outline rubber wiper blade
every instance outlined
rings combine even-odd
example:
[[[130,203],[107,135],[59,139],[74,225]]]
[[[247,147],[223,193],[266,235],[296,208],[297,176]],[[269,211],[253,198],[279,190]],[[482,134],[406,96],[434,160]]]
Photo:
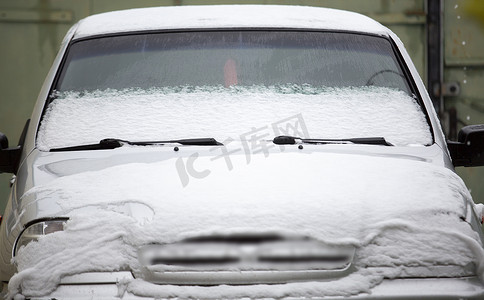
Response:
[[[211,138],[191,138],[189,139],[179,139],[173,140],[157,141],[135,142],[128,142],[128,144],[133,145],[153,145],[162,144],[177,143],[183,145],[203,146],[222,145],[224,145],[216,140],[217,139]]]
[[[57,148],[53,148],[49,150],[50,152],[71,151],[95,150],[105,150],[118,148],[130,142],[119,139],[114,139],[110,138],[108,139],[104,139],[99,142],[100,143],[95,144],[91,144],[72,146]]]
[[[120,139],[110,138],[101,140],[98,144],[92,144],[73,146],[64,147],[60,148],[56,148],[50,149],[50,152],[71,151],[94,150],[106,150],[118,148],[126,144],[129,145],[143,146],[154,145],[160,145],[176,143],[183,145],[200,146],[208,146],[215,145],[213,146],[224,145],[213,138],[200,138],[180,139],[176,140],[154,141],[144,141],[134,142]]]
[[[359,138],[337,139],[307,139],[298,137],[290,136],[278,136],[273,139],[273,144],[284,145],[296,144],[298,140],[302,143],[313,144],[364,144],[375,145],[394,146],[388,142],[382,137],[367,137]]]

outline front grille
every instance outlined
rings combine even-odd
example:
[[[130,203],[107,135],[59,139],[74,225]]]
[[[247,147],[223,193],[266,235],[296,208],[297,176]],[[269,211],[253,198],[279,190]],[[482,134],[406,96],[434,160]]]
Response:
[[[192,256],[190,257],[156,257],[151,261],[151,265],[165,265],[191,266],[207,265],[228,264],[234,264],[240,261],[238,258],[228,257],[200,257]]]
[[[286,263],[290,264],[297,263],[311,263],[315,264],[320,263],[337,263],[346,264],[348,261],[348,256],[335,256],[322,255],[318,256],[262,256],[257,259],[261,262],[272,263]]]
[[[173,244],[155,245],[148,245],[139,250],[139,258],[145,270],[138,276],[156,283],[187,284],[232,284],[261,283],[274,283],[307,280],[319,280],[342,276],[348,273],[354,256],[354,246],[334,246],[304,237],[285,237],[277,235],[232,235],[230,236],[206,236],[187,239]]]

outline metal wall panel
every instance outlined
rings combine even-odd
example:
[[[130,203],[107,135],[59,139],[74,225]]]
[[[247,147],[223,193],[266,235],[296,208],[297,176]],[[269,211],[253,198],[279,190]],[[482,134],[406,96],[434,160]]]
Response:
[[[449,138],[454,139],[459,129],[466,125],[479,124],[484,124],[484,4],[483,0],[444,0],[444,83],[458,85],[458,92],[453,95],[449,94],[444,97],[444,106],[445,113],[443,117],[445,128]],[[459,167],[457,172],[465,181],[473,196],[475,202],[484,202],[484,167],[476,168],[467,168]]]

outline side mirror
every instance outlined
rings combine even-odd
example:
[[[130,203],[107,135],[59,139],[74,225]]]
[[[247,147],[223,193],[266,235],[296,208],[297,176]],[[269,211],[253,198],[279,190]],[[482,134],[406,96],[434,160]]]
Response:
[[[472,125],[464,127],[459,131],[457,142],[449,141],[447,143],[454,166],[463,166],[467,167],[480,166],[484,166],[484,124],[480,125]]]
[[[2,150],[8,148],[8,140],[6,136],[2,133],[0,131],[0,150]]]
[[[16,173],[16,166],[18,165],[18,161],[20,157],[21,148],[18,146],[14,148],[8,148],[8,139],[4,134],[0,132],[0,173]]]
[[[20,159],[23,145],[25,140],[30,120],[27,120],[20,139],[18,146],[11,148],[8,147],[8,139],[4,134],[0,132],[0,173],[12,173],[16,174],[20,163]]]

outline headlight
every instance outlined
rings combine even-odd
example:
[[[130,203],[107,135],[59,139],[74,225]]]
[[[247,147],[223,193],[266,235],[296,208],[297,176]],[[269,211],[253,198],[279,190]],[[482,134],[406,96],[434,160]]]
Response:
[[[18,238],[15,245],[13,255],[15,256],[18,252],[19,249],[23,246],[25,246],[32,241],[37,240],[42,236],[55,232],[59,231],[63,231],[65,223],[66,223],[67,219],[63,218],[64,219],[47,220],[34,223],[26,227],[22,232]]]

